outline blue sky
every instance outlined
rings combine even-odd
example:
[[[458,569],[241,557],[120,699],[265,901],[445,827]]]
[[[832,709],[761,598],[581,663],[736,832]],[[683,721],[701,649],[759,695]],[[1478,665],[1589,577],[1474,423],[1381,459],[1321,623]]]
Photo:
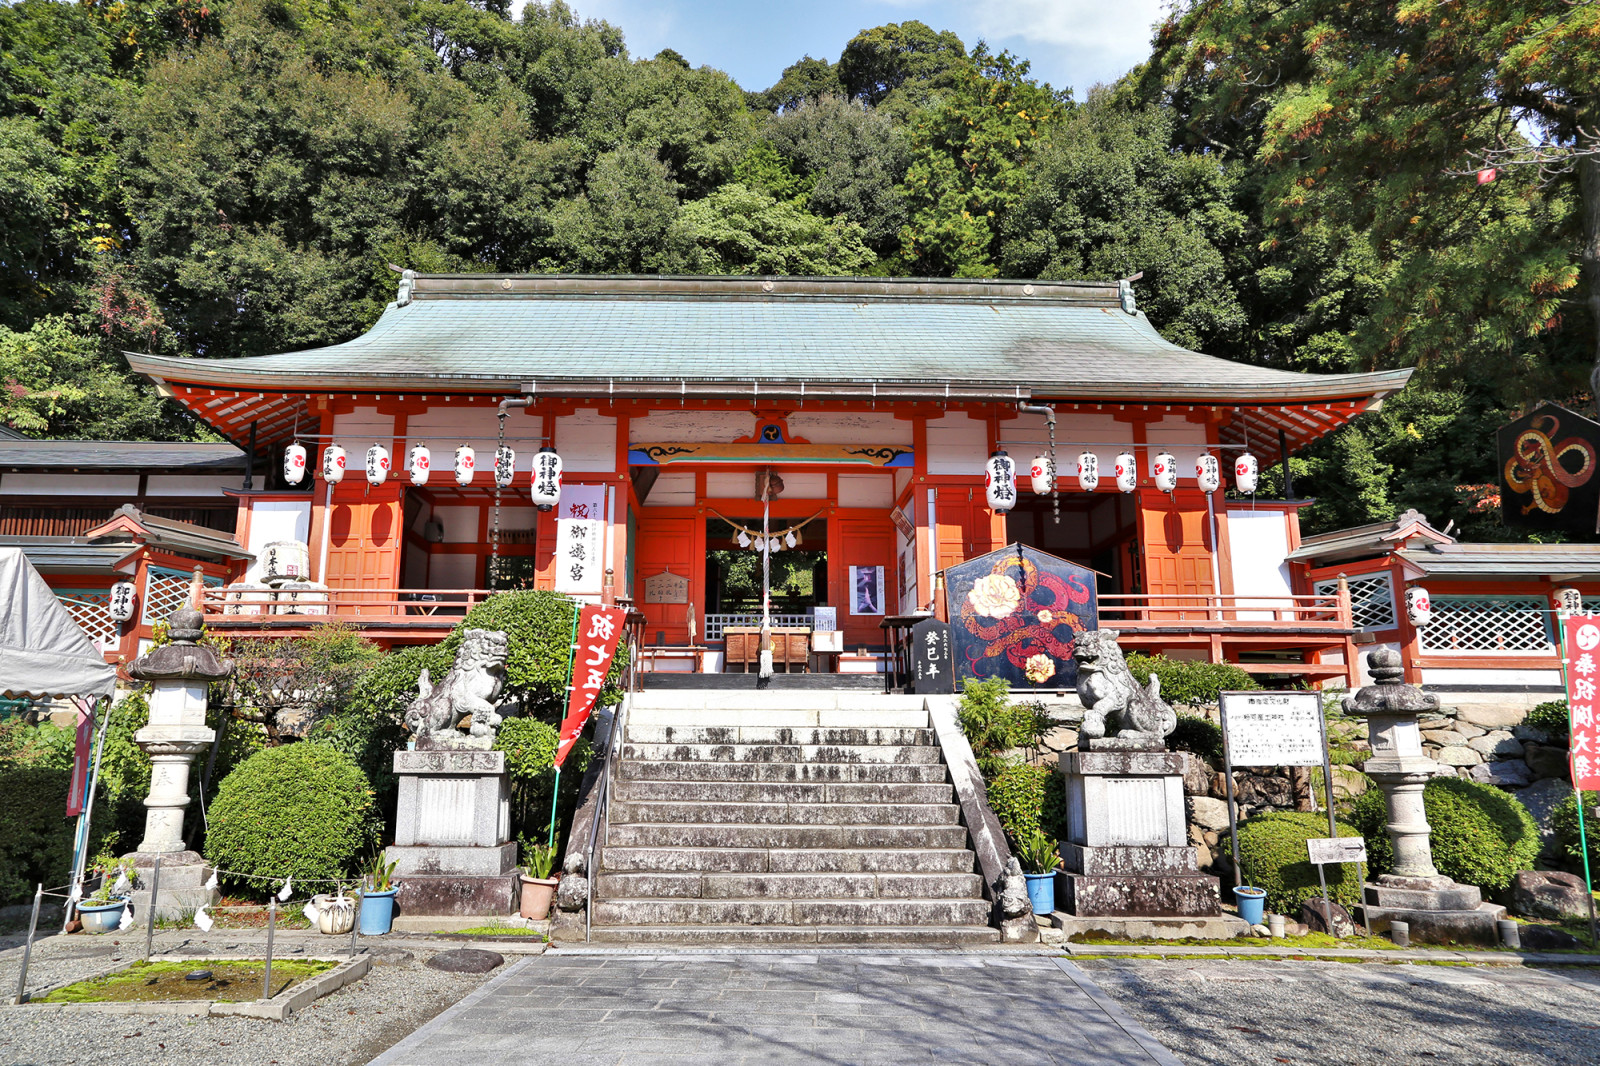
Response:
[[[889,22],[920,20],[937,30],[954,30],[970,46],[980,38],[1033,62],[1033,74],[1057,87],[1071,86],[1080,100],[1091,84],[1113,80],[1148,55],[1151,26],[1160,18],[1165,0],[831,0],[812,0],[808,3],[782,3],[753,0],[568,0],[582,18],[603,18],[623,29],[631,55],[645,58],[671,46],[695,66],[707,64],[729,73],[744,89],[763,90],[778,79],[783,68],[804,55],[836,60],[845,43],[860,30]]]

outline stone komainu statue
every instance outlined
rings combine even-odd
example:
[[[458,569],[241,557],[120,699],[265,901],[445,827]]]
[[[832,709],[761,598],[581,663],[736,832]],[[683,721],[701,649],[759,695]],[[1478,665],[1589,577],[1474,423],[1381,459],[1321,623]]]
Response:
[[[1088,738],[1105,737],[1107,717],[1115,712],[1119,738],[1149,737],[1158,740],[1173,732],[1177,723],[1175,711],[1160,697],[1159,677],[1152,675],[1147,688],[1139,685],[1131,675],[1117,640],[1119,634],[1112,630],[1094,630],[1077,635],[1072,655],[1078,666],[1077,691],[1086,713],[1080,729],[1081,735]]]
[[[503,688],[509,640],[504,632],[479,629],[468,629],[451,670],[437,687],[433,685],[427,671],[423,670],[418,680],[419,696],[406,707],[405,722],[418,738],[429,734],[453,732],[464,716],[471,715],[471,735],[490,738],[502,720],[494,701]]]

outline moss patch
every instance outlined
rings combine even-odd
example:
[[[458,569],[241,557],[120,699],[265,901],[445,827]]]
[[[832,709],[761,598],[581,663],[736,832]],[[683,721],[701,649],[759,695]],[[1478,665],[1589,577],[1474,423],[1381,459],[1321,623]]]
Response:
[[[66,986],[32,1001],[39,1003],[220,1001],[232,1002],[251,1001],[261,997],[265,960],[210,962],[198,958],[189,962],[137,962],[112,974]],[[329,970],[337,963],[320,960],[274,960],[272,971],[272,992],[274,996],[305,979]],[[210,980],[189,981],[186,975],[201,970],[211,971]]]
[[[451,935],[461,936],[526,937],[545,938],[539,930],[531,927],[515,926],[486,925],[457,931]]]

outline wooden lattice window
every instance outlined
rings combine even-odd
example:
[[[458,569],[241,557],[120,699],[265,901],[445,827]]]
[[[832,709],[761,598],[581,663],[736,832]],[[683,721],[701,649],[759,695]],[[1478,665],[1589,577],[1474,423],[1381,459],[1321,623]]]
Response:
[[[1432,621],[1420,631],[1420,646],[1425,652],[1471,654],[1519,654],[1554,655],[1555,649],[1549,619],[1549,607],[1541,596],[1501,596],[1435,595],[1431,597]]]
[[[1358,575],[1346,578],[1351,598],[1353,622],[1356,628],[1363,630],[1379,630],[1393,628],[1397,623],[1397,612],[1391,576],[1387,571]],[[1332,596],[1338,593],[1338,578],[1315,581],[1314,590],[1317,595]]]

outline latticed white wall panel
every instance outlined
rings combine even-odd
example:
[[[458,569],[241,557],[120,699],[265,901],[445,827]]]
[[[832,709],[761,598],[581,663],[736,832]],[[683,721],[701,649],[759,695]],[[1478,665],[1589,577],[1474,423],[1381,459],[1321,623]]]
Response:
[[[117,640],[117,624],[110,616],[110,590],[57,590],[57,597],[74,620],[96,646],[103,649],[114,645]]]
[[[1391,576],[1388,572],[1352,576],[1346,579],[1351,598],[1353,622],[1356,628],[1364,630],[1392,629],[1397,623],[1397,611]],[[1317,581],[1313,588],[1317,595],[1332,596],[1338,593],[1338,578]]]
[[[147,581],[142,603],[141,625],[152,625],[167,619],[172,612],[187,602],[192,573],[161,567],[149,567],[147,571]],[[206,587],[219,587],[223,579],[205,574],[202,579]]]
[[[725,637],[725,628],[731,626],[760,626],[762,619],[761,613],[706,613],[705,640],[719,640]],[[807,627],[812,625],[813,619],[809,614],[776,614],[770,615],[772,625],[776,627]]]
[[[1420,633],[1420,646],[1426,652],[1485,654],[1554,654],[1555,646],[1552,638],[1547,605],[1541,597],[1436,596],[1432,597],[1432,620]]]

